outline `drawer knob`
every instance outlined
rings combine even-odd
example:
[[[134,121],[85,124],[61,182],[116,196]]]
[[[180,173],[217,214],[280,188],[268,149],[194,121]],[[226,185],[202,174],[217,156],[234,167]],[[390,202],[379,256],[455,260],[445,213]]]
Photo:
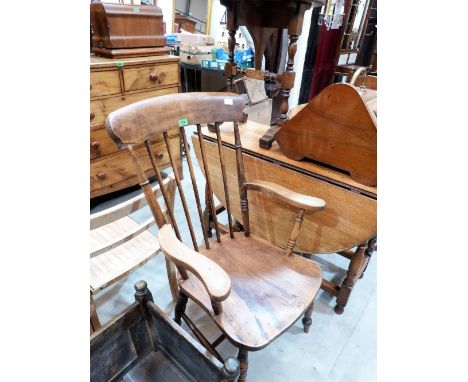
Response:
[[[97,174],[97,178],[100,180],[102,180],[106,179],[106,174],[104,172],[100,172]]]
[[[163,153],[159,153],[157,156],[157,158],[161,160],[162,158],[163,160],[163,155],[164,157]]]
[[[95,113],[91,111],[90,114],[90,120],[92,121],[95,117]]]
[[[152,72],[151,74],[150,72],[149,79],[153,82],[154,82],[158,81],[159,77],[156,73]]]
[[[100,148],[100,143],[96,141],[93,141],[91,144],[91,148],[96,151],[98,151]]]

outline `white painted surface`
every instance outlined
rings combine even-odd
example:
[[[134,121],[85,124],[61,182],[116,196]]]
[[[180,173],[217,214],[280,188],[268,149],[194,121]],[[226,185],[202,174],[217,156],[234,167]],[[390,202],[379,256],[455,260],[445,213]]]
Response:
[[[313,7],[305,12],[304,17],[302,32],[297,42],[297,51],[295,57],[294,70],[296,74],[293,90],[292,88],[289,99],[289,109],[297,106],[299,97],[303,70],[305,57],[307,49],[307,43],[309,35],[310,26]]]
[[[172,33],[173,29],[173,18],[172,16],[174,11],[173,0],[157,0],[156,5],[161,8],[161,9],[163,13],[163,20],[166,24],[166,32],[167,34]]]

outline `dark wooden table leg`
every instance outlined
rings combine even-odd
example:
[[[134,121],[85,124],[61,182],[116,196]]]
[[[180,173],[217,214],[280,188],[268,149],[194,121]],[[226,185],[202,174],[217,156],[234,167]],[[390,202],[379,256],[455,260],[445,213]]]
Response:
[[[377,238],[375,237],[368,241],[368,247],[366,250],[365,254],[367,258],[366,263],[364,269],[359,278],[362,279],[364,276],[364,274],[367,269],[368,264],[376,247]]]
[[[275,140],[275,137],[277,133],[281,128],[281,126],[274,124],[269,128],[259,140],[259,146],[262,148],[267,149],[271,149],[272,145]]]
[[[351,292],[362,270],[366,257],[365,252],[367,248],[367,242],[359,246],[351,259],[349,267],[347,273],[346,277],[343,282],[338,293],[337,299],[337,303],[334,309],[337,314],[342,314],[347,303]]]

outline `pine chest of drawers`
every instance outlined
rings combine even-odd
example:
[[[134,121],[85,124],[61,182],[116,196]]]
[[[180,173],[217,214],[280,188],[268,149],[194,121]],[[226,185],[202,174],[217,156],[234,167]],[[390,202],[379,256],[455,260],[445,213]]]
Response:
[[[109,113],[123,106],[148,98],[173,93],[179,93],[179,58],[174,56],[137,57],[122,59],[110,59],[91,55],[90,66],[90,182],[90,198],[99,196],[138,184],[129,155],[126,151],[120,151],[114,142],[108,135],[104,127],[105,119]],[[163,169],[169,165],[169,156],[162,136],[152,142],[159,166]],[[169,133],[171,150],[181,173],[181,148],[179,131],[175,129]],[[147,174],[152,177],[151,162],[144,163]],[[145,150],[143,146],[136,150]]]

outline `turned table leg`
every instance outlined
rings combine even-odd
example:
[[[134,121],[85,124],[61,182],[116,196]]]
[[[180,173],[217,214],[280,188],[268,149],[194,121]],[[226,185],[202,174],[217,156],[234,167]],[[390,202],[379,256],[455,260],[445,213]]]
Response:
[[[360,279],[362,279],[369,263],[376,246],[377,238],[375,237],[368,241],[368,247],[365,252],[366,258],[367,256],[365,267],[362,273],[361,274]]]
[[[338,293],[337,299],[337,303],[334,309],[337,314],[342,314],[347,303],[351,292],[359,276],[366,257],[365,252],[367,248],[367,243],[365,243],[360,245],[351,259],[349,267],[347,273],[346,277],[343,282]]]

